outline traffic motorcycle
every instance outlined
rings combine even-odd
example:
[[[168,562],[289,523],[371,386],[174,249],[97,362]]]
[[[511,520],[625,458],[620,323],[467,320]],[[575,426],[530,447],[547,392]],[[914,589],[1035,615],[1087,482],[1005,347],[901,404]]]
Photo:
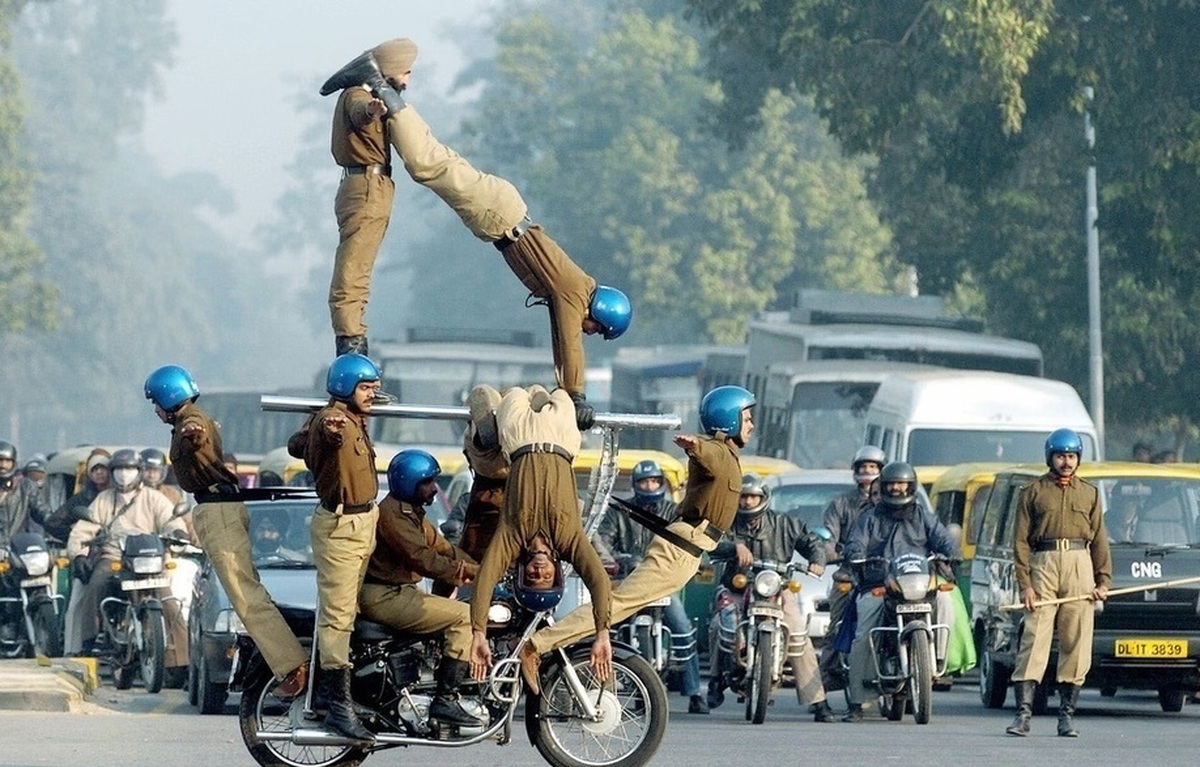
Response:
[[[43,536],[38,533],[26,532],[14,536],[8,549],[0,554],[0,658],[33,657],[39,653],[53,658],[63,655],[63,634],[61,616],[65,608],[63,595],[55,593],[56,567],[66,567],[66,561],[53,557]]]
[[[631,618],[613,628],[613,639],[631,647],[665,680],[674,672],[680,670],[696,654],[695,629],[683,636],[677,635],[664,622],[664,612],[670,604],[672,597],[668,596],[649,603]]]
[[[166,632],[163,609],[163,594],[169,594],[173,564],[167,557],[164,538],[156,534],[135,534],[124,537],[121,559],[111,565],[118,575],[112,581],[112,592],[100,601],[101,633],[97,652],[110,666],[116,689],[129,689],[139,672],[147,693],[161,692],[165,677]]]
[[[763,724],[774,692],[782,683],[790,632],[783,620],[784,612],[783,599],[793,599],[802,587],[798,576],[807,565],[755,559],[747,569],[732,576],[732,585],[736,591],[724,590],[718,597],[715,625],[714,663],[726,686],[733,690],[745,704],[745,718],[755,724]]]
[[[286,704],[270,695],[273,677],[250,637],[239,634],[229,689],[242,691],[238,717],[243,740],[253,758],[264,767],[328,767],[358,764],[370,754],[401,746],[462,747],[490,741],[503,745],[511,742],[514,717],[523,699],[526,736],[548,763],[557,767],[595,766],[632,767],[648,763],[661,743],[668,716],[666,692],[654,669],[629,646],[613,643],[613,680],[601,685],[590,669],[590,643],[578,643],[544,656],[540,671],[540,695],[526,689],[520,671],[519,652],[536,630],[552,622],[551,611],[531,612],[520,606],[507,587],[497,587],[488,614],[487,634],[495,660],[487,678],[481,682],[478,699],[463,698],[464,706],[475,706],[483,724],[476,727],[443,725],[427,716],[435,691],[436,646],[427,635],[403,634],[359,617],[351,638],[352,696],[361,721],[376,737],[369,747],[323,727],[324,703],[316,694],[316,674],[311,675],[307,693]],[[300,640],[313,648],[314,610],[280,605],[280,610]]]
[[[884,583],[872,589],[874,595],[883,597],[884,605],[880,625],[872,629],[867,637],[876,674],[875,685],[879,693],[881,711],[888,720],[899,721],[910,704],[914,719],[919,724],[926,724],[931,720],[933,679],[945,675],[946,666],[945,648],[948,644],[950,629],[947,624],[935,622],[934,605],[937,592],[954,589],[954,582],[939,582],[933,563],[946,560],[943,556],[908,553],[891,558],[873,557],[851,561],[853,566],[865,568],[859,583]],[[882,578],[864,571],[871,567],[882,568]]]

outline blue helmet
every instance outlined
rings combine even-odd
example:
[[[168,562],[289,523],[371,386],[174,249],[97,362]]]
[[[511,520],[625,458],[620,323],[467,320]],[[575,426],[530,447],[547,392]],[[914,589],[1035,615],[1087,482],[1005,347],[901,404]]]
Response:
[[[411,500],[415,498],[418,485],[425,481],[436,478],[441,472],[440,466],[435,458],[426,451],[415,449],[406,449],[397,453],[390,461],[387,473],[390,493],[403,500]]]
[[[535,588],[527,584],[525,578],[525,568],[530,556],[523,551],[517,562],[516,576],[513,580],[513,595],[516,601],[525,609],[534,612],[553,610],[560,602],[564,593],[561,563],[556,558],[554,562],[555,572],[555,578],[552,586],[545,588]]]
[[[354,353],[347,353],[337,357],[330,366],[327,376],[326,387],[328,392],[332,397],[343,400],[349,399],[360,382],[367,381],[378,381],[381,377],[378,367],[366,356]]]
[[[658,463],[652,460],[643,460],[634,466],[631,479],[633,486],[634,499],[637,505],[645,507],[657,504],[666,496],[666,482],[664,474]],[[651,491],[639,490],[637,482],[649,478],[657,478],[661,480],[661,484],[657,490]]]
[[[589,316],[602,327],[603,337],[607,340],[614,340],[624,334],[629,328],[632,318],[632,310],[630,302],[625,293],[618,289],[602,285],[598,285],[593,293],[589,307]]]
[[[750,391],[738,386],[727,385],[712,389],[702,399],[699,410],[700,423],[704,431],[711,436],[720,431],[732,436],[738,436],[741,426],[741,411],[756,404],[756,399]]]
[[[1051,458],[1054,453],[1075,453],[1082,461],[1083,447],[1082,440],[1076,431],[1068,428],[1061,428],[1052,432],[1045,441],[1045,459],[1047,466],[1052,466]]]
[[[172,412],[185,403],[199,396],[199,390],[187,370],[177,365],[166,365],[155,370],[148,377],[144,385],[145,397],[167,412]]]

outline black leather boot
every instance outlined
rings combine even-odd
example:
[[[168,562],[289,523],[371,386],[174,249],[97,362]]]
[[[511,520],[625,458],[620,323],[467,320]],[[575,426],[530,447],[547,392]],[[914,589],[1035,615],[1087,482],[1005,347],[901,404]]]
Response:
[[[1078,737],[1079,733],[1074,725],[1073,720],[1080,690],[1079,685],[1063,684],[1059,688],[1060,696],[1060,708],[1057,726],[1057,734],[1062,737]]]
[[[367,743],[373,743],[374,735],[364,727],[354,707],[351,694],[351,668],[340,668],[338,669],[322,669],[321,673],[325,698],[328,706],[328,712],[323,723],[328,727],[350,738]]]
[[[468,663],[444,656],[436,672],[436,685],[435,696],[430,706],[429,717],[443,724],[463,726],[483,726],[486,722],[467,711],[462,705],[459,688],[468,675]]]
[[[364,356],[368,356],[368,344],[366,336],[337,336],[335,340],[335,348],[337,356],[350,353],[360,354]]]
[[[1034,697],[1037,683],[1033,681],[1016,681],[1014,688],[1017,704],[1017,714],[1013,721],[1006,730],[1007,734],[1017,736],[1027,736],[1030,731],[1030,722]]]
[[[322,86],[319,95],[326,96],[349,87],[353,87],[367,83],[372,74],[378,74],[379,70],[372,53],[369,49],[356,57],[332,75]]]

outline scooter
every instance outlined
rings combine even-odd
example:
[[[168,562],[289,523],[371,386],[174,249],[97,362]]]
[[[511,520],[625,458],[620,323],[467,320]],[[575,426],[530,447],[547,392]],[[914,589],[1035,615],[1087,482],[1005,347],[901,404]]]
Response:
[[[39,653],[53,658],[63,655],[63,636],[61,616],[65,608],[64,597],[55,591],[56,567],[66,567],[66,561],[52,556],[42,534],[26,532],[14,536],[7,551],[0,551],[0,658],[33,657]]]

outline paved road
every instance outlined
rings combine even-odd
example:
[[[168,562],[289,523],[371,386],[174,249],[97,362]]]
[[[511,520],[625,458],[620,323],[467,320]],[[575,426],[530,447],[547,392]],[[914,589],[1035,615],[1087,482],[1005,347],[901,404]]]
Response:
[[[1163,714],[1152,694],[1125,694],[1104,700],[1094,691],[1086,691],[1081,701],[1080,740],[1056,738],[1051,716],[1035,719],[1032,738],[1008,738],[1002,733],[1013,712],[984,710],[979,703],[977,687],[959,684],[952,691],[936,694],[933,723],[918,727],[910,718],[900,724],[871,719],[861,725],[817,724],[798,706],[790,690],[782,691],[763,726],[748,725],[732,700],[709,717],[687,716],[685,700],[673,694],[669,732],[653,764],[667,767],[709,765],[720,767],[794,766],[819,758],[826,765],[1008,765],[1024,764],[1153,765],[1194,763],[1200,705],[1187,706],[1181,714]],[[115,767],[162,767],[166,765],[253,765],[242,746],[232,705],[227,716],[199,716],[187,704],[184,692],[170,690],[158,695],[116,691],[104,685],[90,701],[71,713],[0,712],[0,765],[35,765]],[[487,744],[451,752],[420,749],[384,752],[368,758],[367,765],[486,767],[541,767],[545,764],[521,738],[505,748]]]

